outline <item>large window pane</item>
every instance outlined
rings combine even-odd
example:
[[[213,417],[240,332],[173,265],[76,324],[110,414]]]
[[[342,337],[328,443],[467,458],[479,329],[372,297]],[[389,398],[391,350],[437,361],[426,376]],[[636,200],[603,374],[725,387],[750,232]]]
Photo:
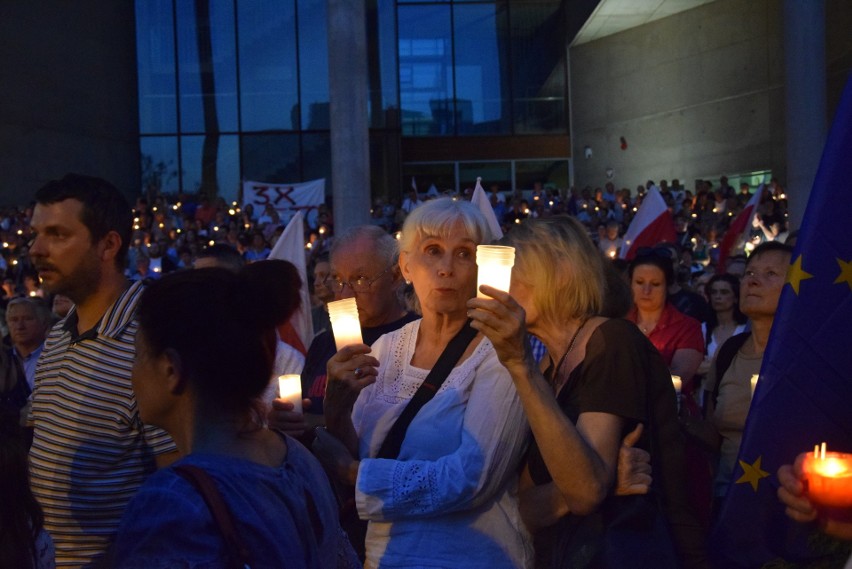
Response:
[[[455,133],[455,107],[453,99],[452,48],[450,34],[451,27],[450,6],[434,5],[414,5],[398,7],[399,76],[402,130],[403,135],[429,135],[442,134],[449,135]]]
[[[302,129],[329,129],[329,96],[326,0],[298,0],[298,27],[301,100]]]
[[[515,134],[536,133],[567,132],[566,105],[566,48],[563,41],[565,35],[563,14],[560,9],[560,2],[548,1],[515,3],[512,6],[511,38],[512,44],[512,90],[514,103]]]
[[[228,202],[237,200],[240,184],[238,139],[236,135],[219,136],[215,159],[216,167],[216,176],[218,184],[218,195],[224,198]],[[182,187],[184,191],[196,192],[200,189],[204,164],[203,153],[204,136],[183,136],[181,140],[181,152],[183,176],[183,182]]]
[[[313,133],[303,135],[302,143],[303,159],[303,181],[325,178],[325,188],[327,197],[332,194],[332,181],[330,176],[331,168],[331,142],[329,133]]]
[[[176,136],[170,136],[154,137],[146,136],[140,138],[142,181],[141,191],[147,195],[155,195],[159,193],[175,193],[179,191],[180,178],[178,152],[178,142]]]
[[[140,133],[168,133],[175,132],[177,125],[176,94],[173,13],[171,0],[149,0],[136,3],[137,54]]]
[[[539,182],[544,186],[550,186],[561,189],[569,188],[569,163],[567,159],[565,160],[548,160],[520,161],[516,162],[516,188],[520,190],[527,190],[532,189],[535,182]]]
[[[492,185],[497,184],[501,191],[506,191],[511,189],[512,178],[511,163],[507,161],[499,161],[501,162],[459,163],[459,185],[462,190],[475,187],[477,177],[482,177],[481,184],[486,191],[490,189]]]
[[[455,99],[456,125],[459,134],[511,133],[508,78],[504,62],[508,60],[507,47],[507,14],[503,2],[491,4],[477,4],[454,7],[454,39],[456,95]]]
[[[435,163],[431,164],[403,164],[403,176],[404,196],[411,187],[412,177],[420,194],[425,194],[430,191],[432,186],[440,195],[447,191],[454,192],[457,187],[454,163]]]
[[[261,0],[240,0],[238,4],[241,126],[243,131],[270,130],[295,130],[299,128],[294,113],[298,107],[298,77],[296,55],[296,29],[294,0],[279,0],[272,2]]]
[[[236,86],[236,58],[234,32],[234,10],[232,0],[204,0],[197,2],[190,0],[177,0],[178,57],[180,88],[180,99],[181,131],[194,132],[234,131],[238,130]],[[196,10],[197,5],[201,7],[209,7],[209,11]]]
[[[242,139],[243,170],[245,179],[252,181],[256,181],[272,183],[292,183],[301,180],[300,165],[299,134],[277,134],[275,135],[245,135]]]
[[[368,1],[367,12],[367,36],[368,48],[369,98],[370,128],[396,128],[399,120],[399,101],[397,83],[397,51],[395,17],[395,0],[376,0],[375,5]]]

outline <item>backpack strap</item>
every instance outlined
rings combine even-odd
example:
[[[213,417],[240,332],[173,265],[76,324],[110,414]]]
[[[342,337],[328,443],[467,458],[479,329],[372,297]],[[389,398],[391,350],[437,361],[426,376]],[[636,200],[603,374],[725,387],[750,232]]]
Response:
[[[248,549],[238,533],[233,515],[223,498],[211,476],[204,470],[196,466],[183,464],[174,467],[175,472],[189,482],[199,493],[208,507],[219,530],[225,542],[229,557],[228,568],[243,569],[250,569],[250,554]]]
[[[377,458],[396,459],[399,454],[407,429],[415,416],[424,405],[433,398],[456,364],[470,343],[478,332],[469,326],[472,320],[468,319],[464,326],[450,341],[427,376],[392,427],[377,454]]]
[[[714,406],[717,402],[719,393],[719,389],[722,378],[732,363],[737,353],[751,336],[751,332],[747,331],[731,337],[720,347],[716,355],[714,384],[712,391],[712,395]]]

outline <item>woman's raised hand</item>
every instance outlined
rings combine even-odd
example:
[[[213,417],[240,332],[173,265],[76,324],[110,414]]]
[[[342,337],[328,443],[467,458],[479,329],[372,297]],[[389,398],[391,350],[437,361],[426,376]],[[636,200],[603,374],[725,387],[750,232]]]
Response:
[[[512,366],[527,366],[527,358],[528,344],[526,336],[525,312],[518,302],[507,293],[486,285],[482,285],[479,290],[492,298],[473,298],[467,301],[468,310],[467,314],[472,320],[471,327],[484,334],[492,343],[501,362],[506,368],[511,370]]]

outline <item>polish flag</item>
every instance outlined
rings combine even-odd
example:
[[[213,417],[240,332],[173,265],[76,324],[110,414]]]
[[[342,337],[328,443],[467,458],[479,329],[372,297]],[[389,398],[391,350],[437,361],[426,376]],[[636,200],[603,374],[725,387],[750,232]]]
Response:
[[[720,244],[720,250],[716,273],[725,273],[725,262],[729,256],[742,249],[751,227],[764,190],[764,184],[760,184],[743,210],[737,216],[733,221],[726,232]]]
[[[632,260],[635,256],[638,249],[642,247],[652,247],[660,243],[666,242],[673,243],[676,239],[676,232],[673,217],[658,189],[654,185],[645,196],[623,239],[623,243],[619,257],[626,260]]]
[[[503,237],[503,233],[499,223],[492,207],[489,199],[486,195],[481,183],[481,177],[477,177],[476,185],[471,200],[472,204],[476,205],[487,221],[492,234],[491,240],[486,240],[486,242],[493,240],[496,241]]]
[[[305,354],[313,338],[313,324],[311,314],[311,304],[307,273],[304,236],[304,224],[301,211],[297,211],[285,228],[269,255],[269,259],[285,260],[291,262],[296,268],[302,281],[301,293],[301,306],[291,317],[288,323],[279,332],[283,340]]]

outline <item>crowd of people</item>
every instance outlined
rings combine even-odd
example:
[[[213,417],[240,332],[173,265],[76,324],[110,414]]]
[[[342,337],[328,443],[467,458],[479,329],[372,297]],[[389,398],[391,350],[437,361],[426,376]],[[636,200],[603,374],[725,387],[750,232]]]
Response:
[[[617,192],[612,184],[563,193],[540,187],[506,196],[494,186],[487,195],[516,258],[509,292],[477,284],[476,247],[498,239],[482,212],[462,195],[423,198],[414,191],[402,204],[374,203],[369,224],[337,232],[327,206],[309,217],[305,248],[316,336],[308,346],[288,344],[280,332],[299,306],[301,281],[291,262],[267,259],[284,226],[278,211],[181,197],[129,204],[118,190],[100,178],[70,174],[37,190],[32,206],[2,212],[6,345],[0,354],[2,421],[0,454],[5,504],[0,518],[0,560],[15,567],[473,567],[713,567],[706,536],[729,484],[750,401],[751,377],[758,372],[792,252],[785,222],[786,197],[775,180],[765,189],[745,255],[732,255],[720,266],[718,248],[728,222],[752,197],[751,189],[700,182],[695,193],[664,181]],[[655,185],[677,220],[677,241],[639,250],[629,262],[613,254],[646,192]],[[325,305],[342,298],[356,299],[364,343],[337,348]],[[809,522],[818,516],[803,491],[800,464],[792,457],[779,474],[791,518]],[[275,395],[276,377],[289,372],[302,375],[302,410]],[[848,526],[825,526],[840,538],[852,535]]]

